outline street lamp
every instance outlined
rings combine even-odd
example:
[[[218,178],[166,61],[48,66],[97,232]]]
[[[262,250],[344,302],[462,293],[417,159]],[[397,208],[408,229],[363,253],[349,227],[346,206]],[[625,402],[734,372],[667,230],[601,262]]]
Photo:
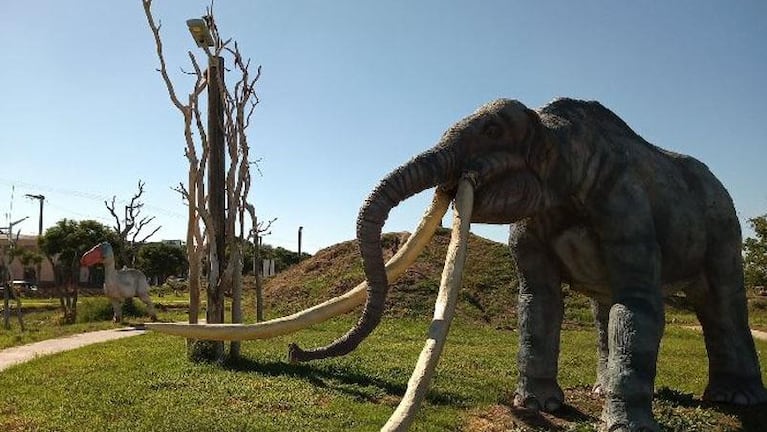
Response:
[[[196,18],[194,19],[190,19],[186,21],[189,30],[198,47],[209,47],[214,46],[214,43],[212,35],[205,19],[201,18]]]

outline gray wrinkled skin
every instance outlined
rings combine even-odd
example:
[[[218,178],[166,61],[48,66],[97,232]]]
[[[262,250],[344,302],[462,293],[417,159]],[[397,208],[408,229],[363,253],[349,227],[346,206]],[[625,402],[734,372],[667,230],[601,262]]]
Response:
[[[548,411],[559,409],[564,396],[557,382],[558,359],[563,308],[561,285],[565,283],[593,298],[599,343],[598,377],[593,390],[606,398],[602,418],[608,431],[658,430],[651,411],[658,348],[664,325],[664,295],[684,291],[693,304],[703,328],[709,360],[709,379],[704,399],[737,404],[754,404],[767,401],[748,324],[742,267],[740,228],[730,195],[704,164],[693,158],[657,148],[633,132],[620,118],[597,102],[560,99],[534,112],[517,101],[502,99],[491,102],[448,130],[438,144],[389,173],[374,189],[361,208],[357,223],[357,235],[368,285],[367,302],[360,321],[344,335],[327,346],[305,351],[292,346],[291,361],[304,361],[342,355],[352,351],[379,324],[388,287],[381,249],[380,233],[390,210],[408,197],[434,186],[452,194],[462,173],[471,172],[478,179],[472,222],[512,225],[510,240],[520,278],[518,380],[514,403],[519,406]]]
[[[752,339],[749,331],[742,270],[740,228],[729,194],[704,164],[690,157],[662,150],[646,142],[611,112],[596,102],[558,100],[540,110],[544,138],[552,143],[554,150],[547,154],[559,168],[539,181],[558,203],[515,224],[510,239],[521,278],[519,302],[520,349],[517,357],[520,373],[514,404],[547,410],[562,403],[561,391],[556,383],[560,328],[563,312],[560,284],[564,282],[592,297],[598,333],[598,366],[594,391],[606,398],[602,417],[607,430],[658,430],[651,411],[657,355],[664,324],[663,296],[681,290],[691,299],[703,327],[709,359],[709,380],[704,399],[737,404],[755,404],[767,400]]]

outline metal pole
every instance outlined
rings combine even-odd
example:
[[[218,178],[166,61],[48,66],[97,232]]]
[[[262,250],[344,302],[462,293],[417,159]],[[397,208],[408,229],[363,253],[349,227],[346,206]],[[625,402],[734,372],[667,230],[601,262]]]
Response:
[[[39,195],[39,213],[38,236],[38,241],[42,237],[43,229],[43,218],[44,202],[45,198],[43,195]],[[36,282],[35,280],[36,285],[40,285],[42,266],[42,260],[36,264]]]
[[[43,218],[44,204],[45,196],[41,194],[33,195],[35,194],[25,194],[25,196],[31,199],[35,199],[39,201],[39,212],[38,235],[38,241],[42,237],[43,229]],[[39,285],[41,277],[41,263],[38,263],[36,267],[36,279],[35,283]]]
[[[39,218],[38,235],[42,237],[43,227],[43,220],[44,202],[45,198],[43,195],[39,195],[39,207],[40,205],[39,214]]]
[[[302,261],[301,260],[302,248],[302,232],[303,228],[301,225],[298,230],[298,262]]]

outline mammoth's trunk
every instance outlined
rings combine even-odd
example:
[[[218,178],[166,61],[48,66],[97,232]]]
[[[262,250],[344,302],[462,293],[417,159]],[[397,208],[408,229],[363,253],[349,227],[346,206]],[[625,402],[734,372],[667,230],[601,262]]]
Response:
[[[290,347],[289,357],[292,362],[312,360],[344,355],[355,349],[375,328],[381,320],[388,288],[388,282],[384,264],[381,240],[382,227],[391,209],[404,200],[422,191],[454,179],[457,171],[457,159],[455,151],[444,145],[423,153],[391,173],[381,181],[362,206],[357,221],[357,236],[367,282],[367,299],[363,313],[357,324],[344,335],[327,346],[305,351],[294,344]]]

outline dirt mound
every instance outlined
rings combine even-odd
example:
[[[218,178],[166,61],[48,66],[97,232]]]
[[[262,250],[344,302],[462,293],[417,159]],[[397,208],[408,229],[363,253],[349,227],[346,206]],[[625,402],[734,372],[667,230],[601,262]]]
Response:
[[[319,251],[312,257],[267,280],[264,289],[265,306],[275,313],[290,313],[318,303],[349,290],[364,280],[362,265],[356,241],[347,241]],[[468,246],[469,251],[458,310],[459,315],[501,327],[509,326],[515,313],[517,280],[508,246],[471,234]],[[439,229],[419,258],[402,276],[391,285],[387,302],[387,314],[395,316],[430,316],[433,310],[450,235],[450,229]],[[382,238],[384,258],[388,260],[408,238],[409,232],[387,233]]]

